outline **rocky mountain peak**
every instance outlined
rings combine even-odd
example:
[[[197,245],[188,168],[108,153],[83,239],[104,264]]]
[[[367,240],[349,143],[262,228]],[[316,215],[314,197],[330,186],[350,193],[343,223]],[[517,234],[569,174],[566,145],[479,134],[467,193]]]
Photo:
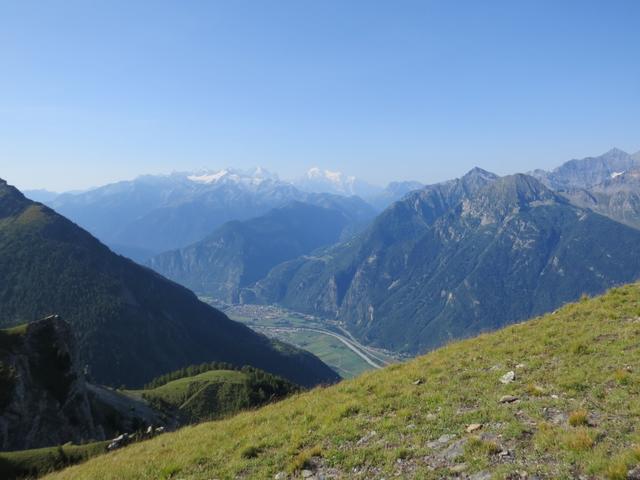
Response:
[[[466,195],[472,195],[479,190],[501,177],[478,167],[475,167],[462,177],[459,180],[459,188],[463,190]]]
[[[275,182],[279,181],[278,176],[261,167],[257,167],[249,170],[232,169],[230,168],[219,170],[206,170],[187,174],[186,177],[189,181],[198,184],[210,185],[227,184],[233,184],[245,186],[256,186],[268,181]]]
[[[622,158],[626,158],[630,156],[628,153],[616,147],[614,147],[608,151],[603,154],[602,157],[611,159],[618,158],[618,159]]]
[[[499,177],[495,174],[479,167],[474,167],[462,177],[463,180],[480,179],[490,180],[494,180]]]
[[[560,202],[567,202],[532,176],[524,174],[516,174],[499,178],[489,184],[470,197],[463,200],[462,207],[462,215],[469,217],[479,217],[483,223],[493,223],[500,220],[510,214],[515,213],[523,209],[552,204]]]
[[[522,174],[515,174],[498,179],[489,186],[487,190],[494,190],[500,192],[505,195],[507,200],[516,202],[520,205],[524,205],[538,201],[557,200],[557,195],[550,189],[543,185],[544,184],[530,175]]]
[[[640,158],[631,155],[616,147],[599,156],[571,160],[549,172],[538,170],[531,174],[555,190],[566,190],[578,188],[590,188],[618,175],[628,170],[640,167]]]
[[[27,198],[17,189],[2,179],[0,179],[0,218],[10,216],[15,214],[24,208],[29,202]]]

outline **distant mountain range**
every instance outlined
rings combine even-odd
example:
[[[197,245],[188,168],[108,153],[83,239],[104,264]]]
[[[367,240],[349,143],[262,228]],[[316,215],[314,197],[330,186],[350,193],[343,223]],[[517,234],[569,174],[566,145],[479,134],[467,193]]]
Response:
[[[234,170],[206,171],[142,176],[130,181],[124,181],[81,192],[57,194],[42,190],[28,191],[28,197],[45,203],[87,230],[116,251],[137,261],[144,262],[153,256],[166,251],[182,248],[201,240],[228,221],[245,220],[267,213],[271,209],[281,207],[293,201],[321,204],[323,195],[359,196],[379,212],[411,190],[422,186],[416,182],[395,182],[384,189],[343,174],[315,168],[310,170],[307,175],[293,182],[282,181],[275,175],[261,168],[246,171]]]
[[[579,188],[588,189],[611,179],[627,171],[640,168],[640,152],[633,155],[627,153],[619,149],[615,148],[599,156],[569,161],[551,171],[536,170],[530,173],[550,188],[557,190],[565,190]]]
[[[394,202],[399,200],[409,193],[424,188],[425,185],[416,181],[402,181],[389,183],[387,187],[376,194],[365,198],[370,204],[380,211],[382,211]]]
[[[46,203],[52,201],[59,196],[59,193],[54,192],[43,189],[37,189],[33,190],[26,190],[23,192],[25,196],[32,200],[43,203]]]
[[[198,300],[193,293],[150,270],[114,253],[85,231],[49,208],[27,199],[16,189],[0,180],[0,326],[8,327],[37,319],[51,313],[58,313],[69,322],[77,338],[81,360],[90,366],[93,377],[99,382],[114,385],[139,385],[158,375],[192,364],[213,361],[223,361],[238,365],[251,365],[282,376],[296,383],[307,386],[338,380],[337,374],[311,354],[280,343],[274,343]]]
[[[79,194],[63,194],[55,198],[49,205],[83,227],[116,250],[137,260],[143,260],[154,254],[188,245],[200,240],[227,221],[248,219],[294,200],[303,200],[307,196],[291,185],[279,181],[265,171],[241,172],[225,170],[216,173],[178,174],[163,176],[144,176],[133,180],[108,185]]]
[[[108,185],[77,194],[61,194],[46,203],[84,228],[118,252],[141,262],[158,253],[187,246],[201,240],[227,221],[244,220],[261,215],[274,208],[281,207],[292,201],[301,201],[319,205],[323,200],[318,196],[326,194],[303,191],[262,169],[245,172],[229,169],[216,172],[178,173],[166,176],[145,176],[132,180]]]
[[[211,235],[191,246],[162,254],[151,259],[148,264],[160,273],[184,285],[198,293],[231,303],[238,303],[241,289],[251,285],[262,278],[275,266],[321,247],[337,243],[345,234],[352,233],[374,217],[373,209],[357,197],[322,196],[319,198],[327,208],[297,201],[273,210],[262,216],[250,220],[229,222],[220,227]]]
[[[368,198],[378,194],[384,190],[380,187],[372,185],[353,176],[349,176],[345,175],[341,172],[327,170],[323,170],[317,167],[313,167],[302,177],[293,182],[295,186],[304,191],[319,193],[330,193],[348,196],[359,196],[363,198]]]
[[[549,187],[558,191],[576,205],[584,207],[636,228],[640,228],[640,152],[632,155],[618,149],[613,149],[601,156],[569,161],[551,172],[537,171],[532,173]]]
[[[560,193],[566,197],[573,203],[589,209],[636,228],[640,228],[640,167],[622,172],[603,182],[590,188],[580,189],[570,189]]]
[[[277,303],[296,310],[337,319],[345,323],[348,330],[367,343],[415,354],[451,340],[491,329],[551,310],[582,295],[598,293],[613,285],[632,281],[640,277],[640,232],[586,209],[575,206],[531,176],[515,175],[501,178],[480,169],[475,169],[460,179],[431,186],[410,194],[390,207],[377,218],[369,229],[355,238],[313,255],[300,258],[279,265],[253,287],[243,292],[242,298],[248,302]]]
[[[342,321],[361,341],[413,354],[447,341],[548,311],[585,293],[599,293],[609,286],[636,279],[640,274],[636,245],[640,220],[640,156],[614,149],[600,156],[570,161],[553,170],[501,178],[478,167],[457,180],[426,186],[416,182],[393,182],[382,190],[343,174],[315,168],[291,184],[262,169],[246,172],[227,170],[144,177],[78,194],[58,196],[52,203],[119,250],[140,260],[147,259],[152,268],[199,293],[231,303],[272,303]]]

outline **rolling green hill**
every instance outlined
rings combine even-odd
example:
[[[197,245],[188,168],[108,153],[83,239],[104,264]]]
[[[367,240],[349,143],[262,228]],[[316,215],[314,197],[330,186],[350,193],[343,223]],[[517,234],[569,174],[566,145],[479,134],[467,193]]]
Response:
[[[139,390],[127,391],[126,394],[146,400],[160,411],[166,410],[188,422],[192,422],[220,418],[236,412],[278,400],[299,390],[297,386],[283,379],[249,367],[238,369],[215,369],[169,381],[156,387]]]
[[[52,480],[258,478],[300,478],[303,468],[319,478],[460,478],[481,479],[526,478],[559,479],[587,478],[626,479],[628,470],[640,464],[640,406],[637,401],[640,390],[639,352],[640,326],[640,283],[615,289],[598,298],[582,300],[546,316],[468,340],[457,342],[404,364],[395,365],[328,388],[319,388],[226,420],[197,425],[95,459],[48,477]]]
[[[301,385],[307,386],[338,380],[337,374],[312,355],[281,343],[275,343],[240,324],[230,320],[222,313],[199,301],[193,293],[150,270],[114,253],[85,231],[47,207],[27,199],[16,189],[0,180],[0,327],[8,327],[56,313],[69,322],[77,339],[81,362],[90,366],[92,376],[97,382],[116,385],[140,386],[155,376],[189,365],[213,361],[225,361],[238,366],[251,365],[282,376]]]

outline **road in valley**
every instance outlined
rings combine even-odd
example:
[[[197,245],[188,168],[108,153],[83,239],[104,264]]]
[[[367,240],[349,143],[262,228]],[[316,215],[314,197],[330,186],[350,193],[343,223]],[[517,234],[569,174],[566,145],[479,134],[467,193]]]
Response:
[[[278,331],[288,331],[292,332],[307,331],[318,333],[330,336],[335,338],[341,342],[361,358],[368,364],[374,368],[378,369],[382,368],[389,363],[376,357],[368,351],[368,349],[357,342],[335,332],[318,328],[308,327],[298,327],[270,326],[260,326],[259,329]]]

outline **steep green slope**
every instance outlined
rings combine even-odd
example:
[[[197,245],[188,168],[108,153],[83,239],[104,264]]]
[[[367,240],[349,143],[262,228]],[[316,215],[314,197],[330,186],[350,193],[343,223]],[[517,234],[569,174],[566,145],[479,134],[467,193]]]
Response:
[[[273,478],[279,471],[291,475],[279,478],[300,478],[303,467],[327,478],[470,478],[479,479],[528,478],[557,479],[590,478],[626,479],[627,471],[640,463],[640,406],[636,400],[640,390],[639,353],[640,323],[640,284],[615,289],[601,297],[569,305],[552,314],[465,341],[454,343],[408,363],[396,365],[325,389],[317,389],[252,412],[243,413],[231,419],[198,425],[98,458],[50,477],[57,480],[86,479],[142,479]],[[514,380],[505,384],[500,381],[508,372],[514,372]]]
[[[161,410],[167,410],[190,422],[215,419],[243,410],[256,407],[279,399],[298,391],[298,387],[283,379],[249,367],[245,367],[239,370],[216,369],[170,381],[157,387],[127,392],[128,394],[143,398]]]
[[[379,216],[369,230],[352,241],[325,251],[312,258],[298,259],[278,266],[243,297],[249,302],[277,303],[296,310],[335,318],[346,323],[348,330],[366,343],[409,353],[419,353],[457,338],[469,336],[552,310],[584,293],[597,294],[615,285],[635,281],[640,275],[640,232],[588,210],[574,206],[529,175],[516,175],[497,179],[479,171],[474,171],[459,180],[411,194]]]
[[[252,284],[266,275],[270,269],[280,263],[310,252],[315,249],[338,241],[342,233],[352,222],[341,210],[325,208],[299,202],[294,202],[284,207],[275,209],[264,215],[244,222],[236,221],[226,223],[205,239],[191,246],[162,254],[151,259],[148,265],[158,272],[198,293],[233,303],[238,302],[240,289]]]
[[[94,456],[106,453],[109,441],[80,445],[68,445],[12,452],[0,452],[0,479],[9,480],[27,478],[37,478],[46,474],[86,460]]]
[[[0,326],[9,326],[27,322],[53,312],[59,314],[70,323],[77,338],[82,361],[90,366],[92,376],[99,382],[115,385],[140,385],[158,375],[188,365],[212,361],[224,361],[238,365],[251,365],[285,377],[304,386],[337,380],[337,375],[314,356],[288,346],[274,343],[198,300],[193,293],[149,270],[113,253],[89,234],[50,209],[27,199],[14,188],[0,180]]]

